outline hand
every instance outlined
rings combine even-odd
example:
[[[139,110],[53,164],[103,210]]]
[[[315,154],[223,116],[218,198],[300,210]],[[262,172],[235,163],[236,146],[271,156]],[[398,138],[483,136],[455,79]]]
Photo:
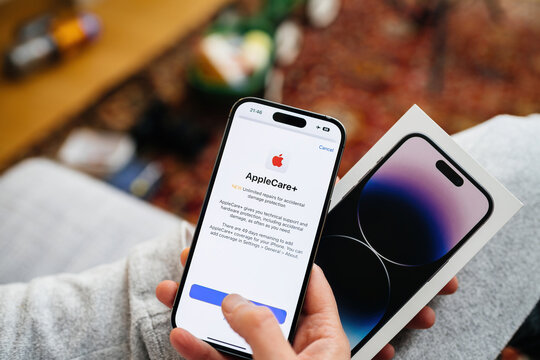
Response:
[[[283,335],[275,317],[268,308],[254,305],[238,295],[234,294],[228,296],[223,300],[222,307],[223,314],[233,330],[245,339],[252,349],[255,359],[260,360],[283,359],[350,359],[350,346],[340,322],[336,303],[331,289],[322,271],[318,266],[314,264],[307,290],[306,296],[294,342],[292,347]],[[204,359],[215,360],[231,359],[231,357],[220,353],[208,344],[195,337],[185,330],[180,328],[176,328],[171,331],[170,338],[171,343],[176,350],[188,360]],[[160,283],[156,289],[156,297],[168,307],[172,307],[178,284],[169,280]],[[181,262],[185,265],[189,249],[182,251]]]
[[[435,313],[433,309],[428,306],[425,306],[406,326],[406,328],[413,329],[427,329],[433,326],[435,322]],[[389,360],[393,358],[395,351],[394,346],[387,344],[374,358],[373,360]],[[453,277],[448,284],[447,284],[440,290],[439,295],[448,295],[452,294],[456,292],[458,288],[458,281],[457,277]]]
[[[292,349],[282,335],[272,314],[265,308],[247,304],[237,295],[230,295],[223,301],[224,315],[234,329],[251,345],[257,359],[265,359],[282,356],[282,353],[277,353],[276,342],[280,345],[279,349],[284,352],[285,358],[295,356],[293,350],[301,357],[314,358],[319,355],[323,358],[349,358],[349,345],[338,318],[334,297],[321,269],[314,265],[307,291],[303,310]],[[221,360],[231,358],[218,352],[208,344],[196,338],[184,329],[176,328],[171,331],[170,340],[174,348],[188,360],[201,358]],[[175,281],[167,280],[161,282],[156,289],[156,296],[165,305],[172,308],[178,285]],[[406,328],[417,329],[428,329],[435,323],[435,313],[430,307],[426,306],[412,319]],[[245,330],[250,328],[248,323],[247,328],[242,327],[250,317],[262,316],[260,320],[268,321],[272,320],[273,324],[262,332]],[[375,360],[388,360],[393,357],[395,351],[392,345],[388,344],[375,356]],[[438,294],[445,295],[454,293],[458,288],[458,282],[455,276]],[[181,254],[181,262],[184,267],[189,253],[189,248],[185,248]],[[267,334],[273,331],[272,338]],[[255,352],[255,348],[263,353]],[[341,353],[346,349],[345,356]],[[258,339],[263,339],[259,342],[255,343]],[[321,323],[327,326],[322,328]],[[250,335],[258,338],[253,339]]]

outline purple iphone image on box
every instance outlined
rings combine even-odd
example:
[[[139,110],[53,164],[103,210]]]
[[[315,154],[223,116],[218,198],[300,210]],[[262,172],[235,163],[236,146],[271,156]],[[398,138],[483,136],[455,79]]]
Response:
[[[331,211],[328,216],[316,261],[324,270],[336,297],[342,323],[350,341],[353,355],[441,268],[452,255],[490,215],[493,206],[490,195],[432,141],[422,134],[411,134],[402,139]]]

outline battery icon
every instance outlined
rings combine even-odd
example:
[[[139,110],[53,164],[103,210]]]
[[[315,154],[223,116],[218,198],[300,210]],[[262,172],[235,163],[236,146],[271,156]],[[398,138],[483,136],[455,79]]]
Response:
[[[326,132],[329,132],[330,130],[331,129],[327,127],[323,127],[322,130]]]

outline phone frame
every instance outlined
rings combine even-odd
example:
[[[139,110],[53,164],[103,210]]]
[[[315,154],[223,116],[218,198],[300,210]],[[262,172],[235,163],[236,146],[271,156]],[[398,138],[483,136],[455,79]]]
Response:
[[[321,237],[331,198],[344,147],[346,135],[344,126],[336,119],[331,117],[257,98],[250,97],[240,99],[232,106],[212,173],[196,227],[193,236],[191,247],[177,292],[172,310],[171,321],[173,329],[178,327],[176,323],[176,315],[180,298],[184,288],[192,258],[194,255],[202,222],[204,218],[210,197],[220,165],[222,156],[227,143],[229,132],[232,125],[237,108],[242,104],[248,102],[253,102],[301,115],[315,118],[332,123],[337,126],[340,131],[340,143],[337,151],[336,158],[328,186],[327,191],[316,234],[302,285],[300,294],[294,314],[288,339],[291,344],[293,341],[298,323],[299,315],[305,299],[305,295],[315,257]],[[252,359],[252,355],[248,353],[217,344],[201,339],[209,344],[213,347],[222,352],[248,359]]]
[[[351,357],[354,357],[362,347],[368,343],[378,331],[392,320],[393,318],[411,299],[419,291],[440,271],[445,267],[445,265],[465,243],[489,218],[493,212],[493,200],[490,194],[472,177],[432,140],[424,134],[416,132],[408,134],[402,138],[381,158],[377,162],[374,167],[369,170],[366,175],[362,177],[358,183],[350,189],[330,211],[328,215],[331,216],[332,212],[339,203],[344,200],[355,190],[359,187],[363,187],[386,161],[408,140],[414,137],[419,137],[427,142],[448,162],[457,170],[459,175],[470,181],[486,198],[488,202],[488,209],[486,213],[466,235],[449,251],[443,256],[448,256],[447,260],[431,274],[428,280],[424,282],[422,286],[403,303],[385,323],[378,322],[372,330],[361,340],[351,348]],[[367,246],[371,247],[360,228],[360,232],[365,241]],[[377,256],[387,261],[392,262],[376,252]]]

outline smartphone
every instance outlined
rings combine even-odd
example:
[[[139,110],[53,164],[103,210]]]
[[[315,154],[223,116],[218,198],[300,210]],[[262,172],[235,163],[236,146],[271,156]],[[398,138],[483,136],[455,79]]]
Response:
[[[229,327],[221,312],[221,302],[228,294],[237,293],[256,304],[270,309],[276,317],[285,337],[292,341],[297,322],[326,215],[345,140],[345,129],[336,119],[256,98],[246,98],[238,101],[232,108],[195,232],[190,252],[175,300],[172,315],[172,327],[181,327],[221,351],[246,358],[252,358],[252,352],[248,344]]]
[[[315,262],[322,267],[335,295],[342,323],[351,345],[352,356],[356,353],[417,291],[431,279],[467,240],[490,216],[493,206],[491,197],[483,188],[429,138],[421,134],[410,134],[404,138],[385,156],[379,160],[375,167],[332,208],[328,215],[317,257]]]

